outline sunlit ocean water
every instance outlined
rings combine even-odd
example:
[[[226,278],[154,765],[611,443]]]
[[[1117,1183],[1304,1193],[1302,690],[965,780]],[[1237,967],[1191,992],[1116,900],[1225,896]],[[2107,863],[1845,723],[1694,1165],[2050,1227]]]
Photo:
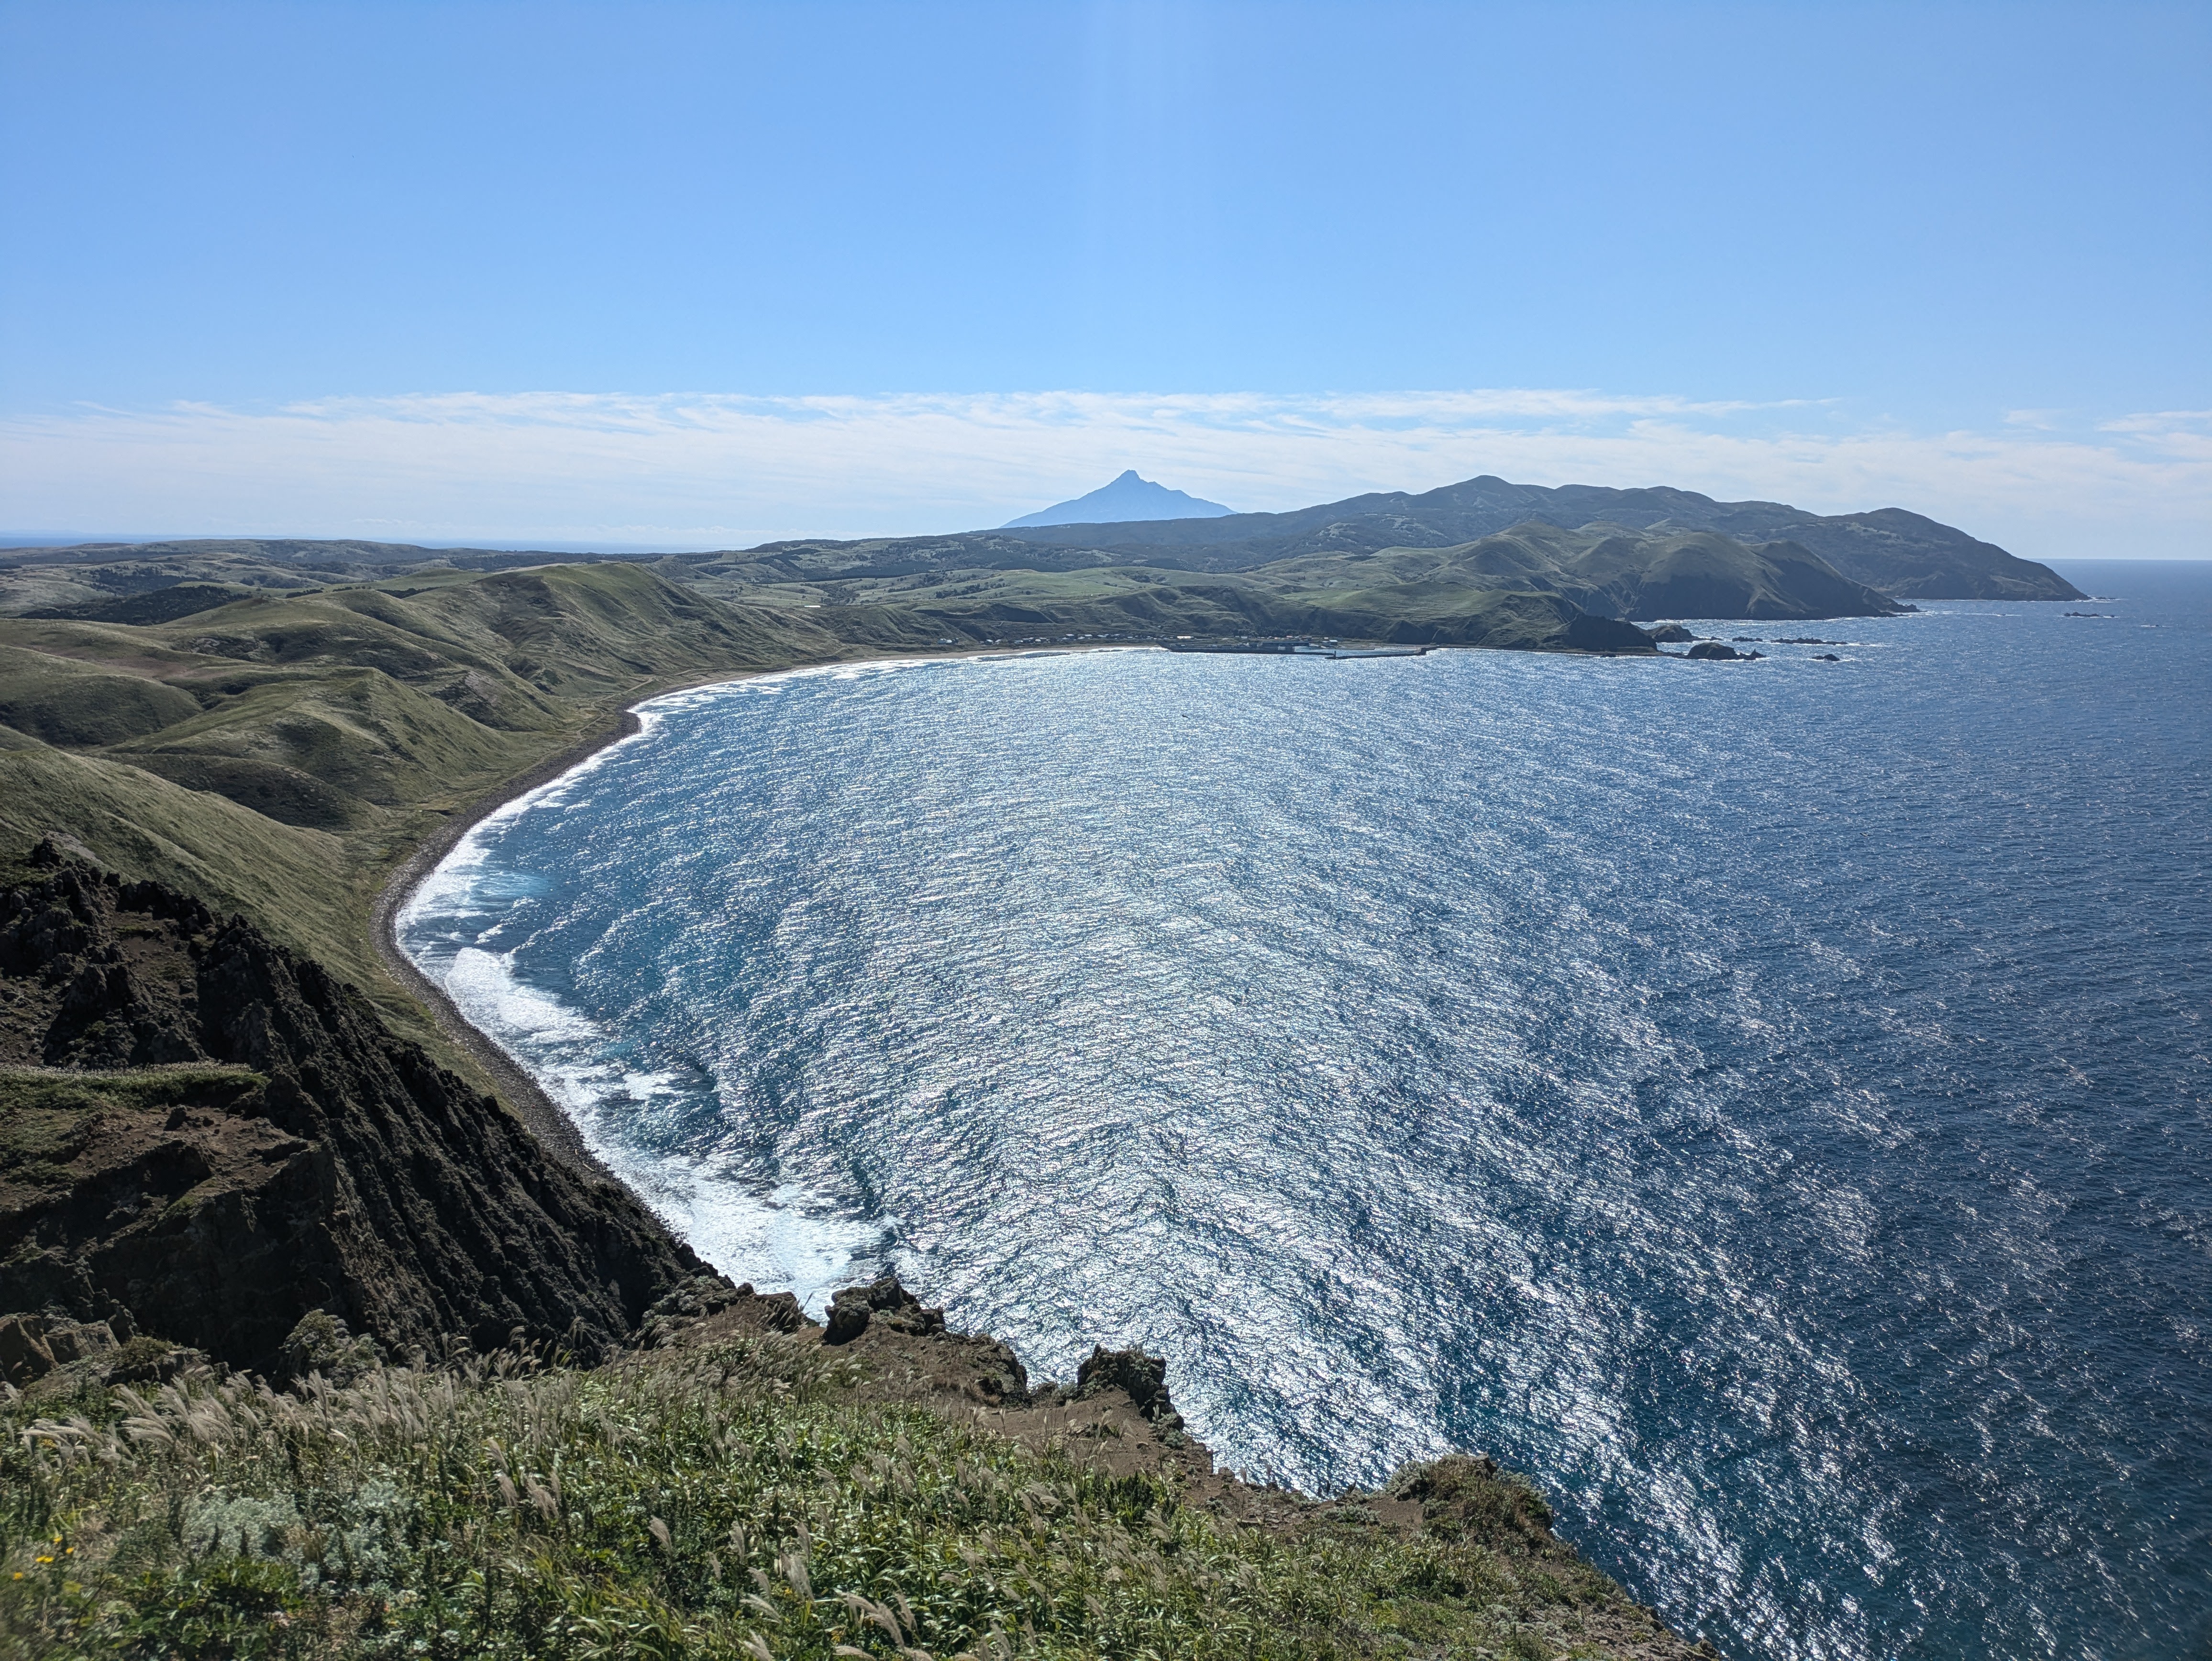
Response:
[[[2212,1637],[2212,565],[2069,567],[2100,604],[1938,604],[1903,620],[1700,629],[1770,639],[1747,666],[1462,653],[1345,664],[1120,652],[810,672],[681,694],[647,706],[647,731],[480,826],[422,889],[402,922],[405,949],[572,1112],[596,1148],[726,1273],[806,1299],[888,1265],[960,1325],[1006,1335],[1039,1375],[1066,1377],[1096,1341],[1164,1353],[1177,1403],[1227,1465],[1318,1490],[1379,1481],[1403,1458],[1470,1446],[1533,1474],[1557,1501],[1564,1532],[1681,1629],[1755,1657],[2203,1657]]]

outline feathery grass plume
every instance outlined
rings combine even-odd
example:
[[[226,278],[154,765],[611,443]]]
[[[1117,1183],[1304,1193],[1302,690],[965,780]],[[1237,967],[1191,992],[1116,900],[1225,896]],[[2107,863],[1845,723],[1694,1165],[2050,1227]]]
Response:
[[[1540,1562],[1482,1543],[1346,1526],[1283,1536],[1226,1524],[1190,1506],[1167,1477],[1108,1474],[909,1405],[854,1401],[832,1387],[841,1363],[775,1335],[580,1372],[527,1356],[458,1355],[434,1369],[380,1365],[343,1386],[315,1378],[283,1394],[242,1378],[184,1377],[156,1390],[89,1390],[40,1415],[19,1402],[0,1410],[0,1656],[667,1657],[813,1661],[836,1654],[1053,1660],[1150,1652],[1218,1661],[1392,1653],[1393,1634],[1546,1657],[1577,1646],[1577,1610],[1620,1602],[1603,1578],[1559,1554]]]

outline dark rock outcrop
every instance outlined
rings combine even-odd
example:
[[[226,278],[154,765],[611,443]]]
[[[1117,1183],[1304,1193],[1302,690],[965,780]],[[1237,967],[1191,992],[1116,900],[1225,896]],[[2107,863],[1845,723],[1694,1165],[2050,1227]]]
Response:
[[[656,1299],[704,1267],[623,1189],[583,1177],[546,1153],[517,1118],[386,1029],[361,995],[237,917],[220,918],[196,900],[156,884],[124,882],[46,843],[33,855],[34,879],[0,891],[0,1061],[56,1069],[0,1076],[0,1313],[22,1310],[100,1320],[126,1311],[137,1324],[237,1366],[287,1377],[301,1318],[318,1310],[397,1354],[539,1341],[591,1354],[623,1341]]]
[[[1692,660],[1714,661],[1749,661],[1761,659],[1765,654],[1755,652],[1740,653],[1731,646],[1719,642],[1708,640],[1695,644],[1684,655]]]
[[[343,1319],[319,1308],[305,1315],[288,1336],[282,1352],[281,1376],[287,1380],[304,1379],[313,1373],[341,1388],[350,1384],[385,1363],[386,1358],[373,1337],[352,1335]]]
[[[1648,654],[1652,646],[1645,632],[1632,624],[1608,618],[1584,613],[1571,618],[1563,636],[1567,646],[1575,650],[1614,654],[1626,653]]]
[[[1698,638],[1682,624],[1672,622],[1651,625],[1643,630],[1654,643],[1676,643],[1691,642]]]
[[[18,1390],[30,1388],[58,1373],[79,1373],[107,1384],[166,1383],[181,1373],[207,1366],[210,1359],[201,1352],[134,1332],[126,1311],[118,1311],[110,1320],[82,1323],[65,1317],[21,1313],[0,1317],[0,1378]]]
[[[942,1309],[926,1309],[892,1275],[885,1275],[866,1287],[843,1288],[833,1294],[823,1342],[834,1345],[849,1344],[877,1320],[891,1329],[925,1336],[946,1330]]]
[[[925,1371],[942,1383],[955,1385],[969,1400],[996,1406],[1024,1406],[1032,1400],[1026,1369],[1008,1345],[988,1335],[948,1331],[943,1310],[925,1307],[893,1275],[886,1275],[865,1286],[843,1288],[832,1294],[823,1342],[839,1347],[859,1344],[864,1352],[884,1347],[911,1361],[919,1355],[929,1358]],[[796,1329],[797,1305],[792,1305]],[[913,1339],[930,1341],[916,1346]]]
[[[1181,1433],[1183,1421],[1172,1405],[1165,1383],[1167,1361],[1139,1349],[1110,1351],[1096,1345],[1092,1354],[1079,1365],[1074,1396],[1080,1401],[1115,1387],[1126,1392],[1139,1414],[1169,1434]]]
[[[663,1348],[677,1342],[686,1329],[732,1309],[738,1311],[741,1323],[757,1331],[794,1334],[808,1323],[797,1298],[790,1293],[758,1294],[750,1284],[735,1285],[720,1275],[707,1271],[687,1280],[658,1300],[647,1312],[634,1342],[641,1350]]]

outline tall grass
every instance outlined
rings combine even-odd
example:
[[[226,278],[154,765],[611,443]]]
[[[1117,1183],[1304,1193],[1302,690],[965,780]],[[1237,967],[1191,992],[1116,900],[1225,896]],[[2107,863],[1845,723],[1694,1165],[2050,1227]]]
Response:
[[[1608,1582],[1576,1564],[1569,1576],[1466,1540],[1413,1539],[1352,1519],[1291,1538],[1225,1523],[1184,1504],[1174,1482],[1152,1475],[1115,1477],[927,1410],[854,1401],[821,1351],[771,1337],[702,1350],[690,1359],[582,1371],[508,1356],[434,1370],[379,1369],[354,1387],[276,1393],[255,1380],[195,1378],[146,1394],[120,1388],[8,1410],[11,1441],[0,1454],[0,1653],[10,1658],[372,1656],[599,1658],[1035,1657],[1274,1658],[1426,1652],[1551,1656],[1572,1646],[1561,1612],[1620,1598]]]

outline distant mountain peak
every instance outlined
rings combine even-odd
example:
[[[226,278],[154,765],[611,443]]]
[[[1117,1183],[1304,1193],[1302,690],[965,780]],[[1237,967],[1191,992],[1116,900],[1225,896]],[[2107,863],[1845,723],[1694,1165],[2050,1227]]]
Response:
[[[1142,478],[1134,469],[1127,469],[1106,485],[1083,496],[1006,523],[1003,529],[1074,524],[1108,523],[1221,517],[1233,514],[1237,510]]]

